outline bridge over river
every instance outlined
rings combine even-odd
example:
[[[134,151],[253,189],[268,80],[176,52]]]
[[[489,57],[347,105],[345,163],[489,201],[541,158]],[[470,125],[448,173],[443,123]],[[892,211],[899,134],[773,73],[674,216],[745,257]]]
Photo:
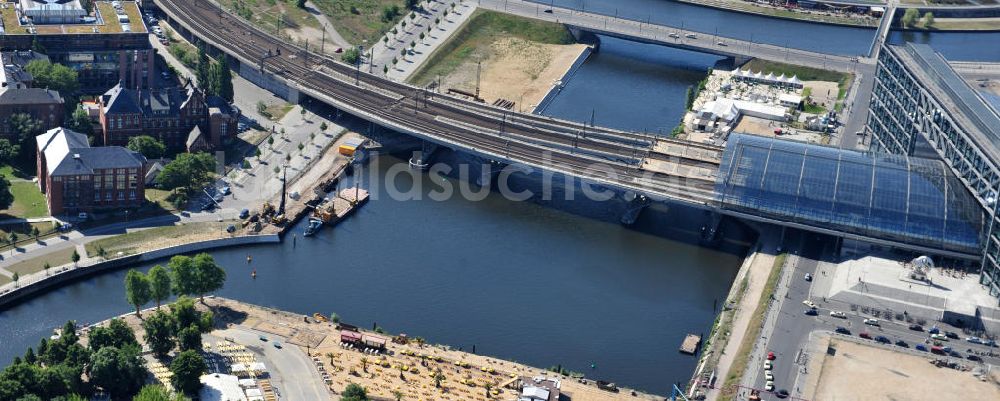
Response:
[[[940,216],[945,207],[929,208],[930,215],[920,215],[923,226],[884,227],[872,224],[881,214],[902,213],[909,217],[909,195],[902,200],[905,210],[884,210],[875,208],[883,183],[868,182],[868,193],[853,180],[834,180],[820,189],[834,191],[825,195],[810,187],[815,180],[838,177],[841,170],[854,176],[877,176],[881,168],[856,152],[802,144],[771,154],[791,142],[776,140],[764,144],[752,139],[730,140],[727,148],[594,126],[537,115],[518,113],[475,102],[434,93],[424,89],[367,74],[354,67],[271,36],[205,0],[155,0],[176,28],[237,60],[239,74],[295,102],[306,96],[326,103],[352,115],[396,131],[493,162],[523,165],[576,178],[626,194],[640,194],[651,200],[685,205],[739,218],[786,225],[804,229],[922,251],[967,258],[971,248],[965,243],[955,243],[947,236],[929,236],[920,231],[927,225],[948,224],[955,228],[956,216]],[[937,165],[903,173],[884,184],[903,182],[913,186],[926,182],[923,171],[943,171]],[[811,156],[826,154],[815,163],[826,163],[826,169],[812,169]],[[801,214],[802,201],[819,209]],[[851,159],[853,163],[828,163]],[[776,164],[780,154],[785,164]]]

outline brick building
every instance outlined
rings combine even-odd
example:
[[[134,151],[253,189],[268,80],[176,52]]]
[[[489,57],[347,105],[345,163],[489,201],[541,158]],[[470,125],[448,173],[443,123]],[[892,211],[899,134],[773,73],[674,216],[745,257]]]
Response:
[[[44,130],[51,129],[62,125],[64,118],[64,100],[58,92],[42,88],[33,88],[33,76],[23,69],[28,62],[35,60],[47,60],[46,55],[30,51],[21,52],[15,51],[0,53],[0,108],[0,138],[8,139],[13,143],[17,143],[18,139],[13,131],[9,120],[13,114],[25,113],[40,121]]]
[[[134,207],[140,206],[144,200],[144,170],[145,158],[140,154],[119,146],[99,147],[90,147],[86,135],[62,128],[56,128],[36,137],[37,149],[37,170],[39,187],[46,196],[49,211],[52,216],[107,209]]]
[[[100,106],[99,122],[104,145],[126,146],[130,137],[141,135],[148,135],[159,139],[171,150],[185,150],[186,140],[194,127],[200,127],[202,132],[209,132],[208,111],[203,92],[189,83],[183,86],[158,90],[142,90],[126,89],[120,83],[99,98]]]

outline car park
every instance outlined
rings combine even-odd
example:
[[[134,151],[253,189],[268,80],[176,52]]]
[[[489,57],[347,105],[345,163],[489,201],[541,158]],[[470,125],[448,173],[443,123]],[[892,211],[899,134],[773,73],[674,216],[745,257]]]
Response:
[[[844,327],[840,326],[838,326],[835,331],[840,334],[849,335],[851,335],[851,331],[848,329]]]
[[[830,316],[833,317],[837,318],[846,319],[847,317],[846,313],[841,311],[830,311]]]
[[[864,319],[864,324],[877,327],[881,325],[880,324],[878,320],[873,318],[866,318],[868,319]]]
[[[909,330],[921,332],[925,331],[924,330],[922,326],[918,324],[912,324],[909,326]]]

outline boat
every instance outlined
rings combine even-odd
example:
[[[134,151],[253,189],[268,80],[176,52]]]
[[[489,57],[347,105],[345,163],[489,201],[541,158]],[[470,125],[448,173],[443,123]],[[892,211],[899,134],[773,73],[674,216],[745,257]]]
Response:
[[[310,217],[308,221],[308,225],[304,232],[304,236],[308,237],[314,235],[322,227],[324,223],[321,219],[314,217]]]
[[[257,274],[256,269],[254,269],[251,274],[251,276],[254,280],[256,278]]]

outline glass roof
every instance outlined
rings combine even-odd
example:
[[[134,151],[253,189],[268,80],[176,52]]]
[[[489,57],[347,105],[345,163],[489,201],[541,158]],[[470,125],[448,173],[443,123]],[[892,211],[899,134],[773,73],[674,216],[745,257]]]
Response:
[[[873,154],[812,144],[741,134],[732,134],[725,149],[716,186],[721,208],[774,219],[917,246],[966,253],[980,253],[983,211],[941,161],[883,154]]]

